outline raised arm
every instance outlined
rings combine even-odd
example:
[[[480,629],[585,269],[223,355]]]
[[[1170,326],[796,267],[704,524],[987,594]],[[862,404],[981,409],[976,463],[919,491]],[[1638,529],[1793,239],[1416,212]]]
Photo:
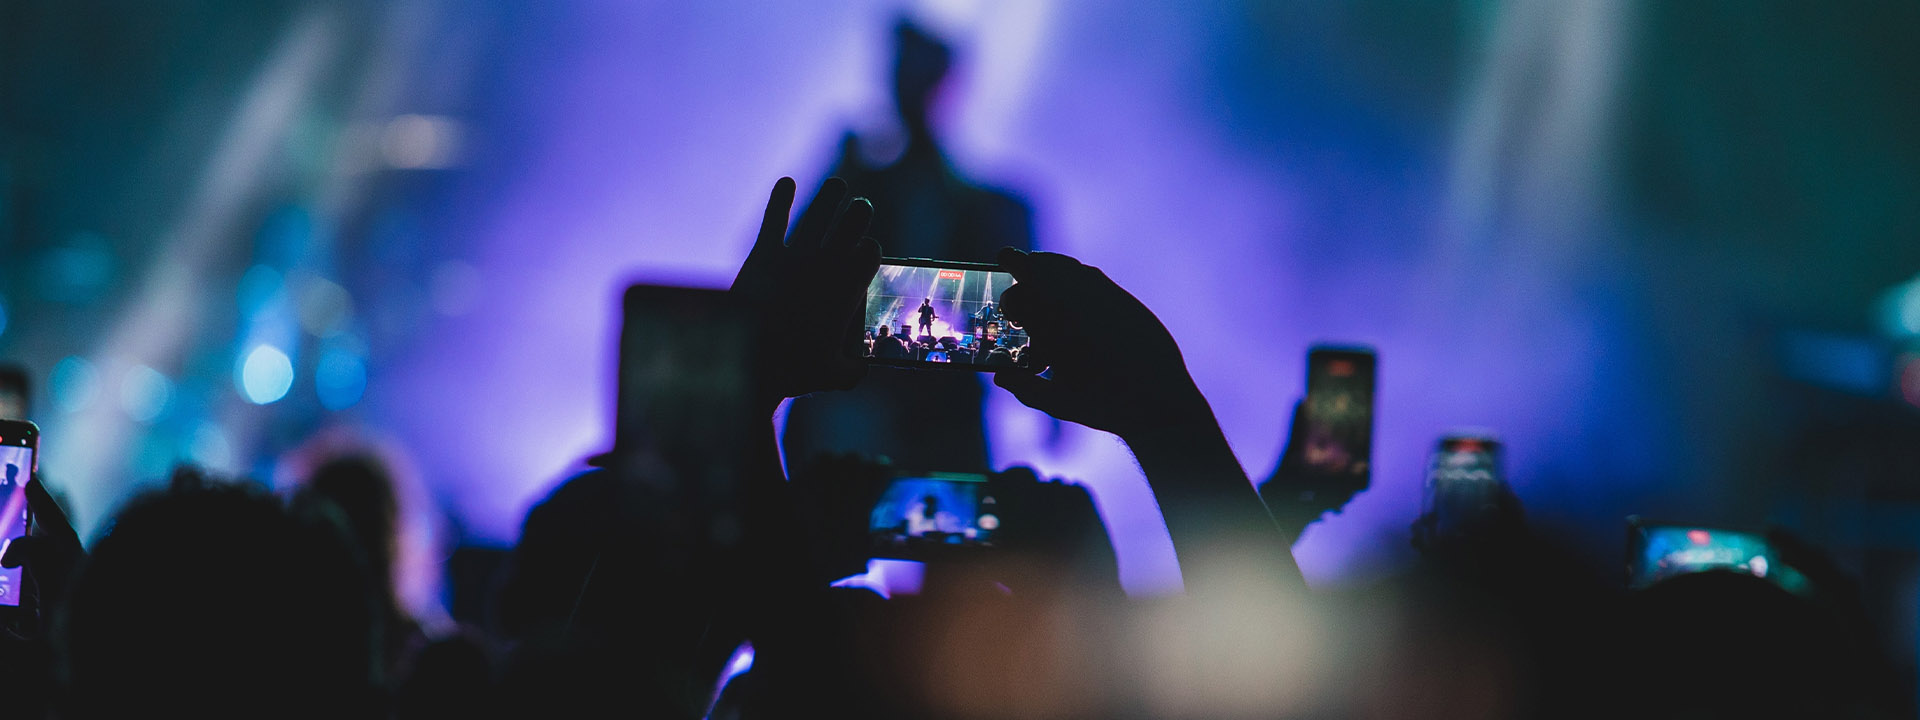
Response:
[[[1302,585],[1286,536],[1276,526],[1231,451],[1209,405],[1195,385],[1172,336],[1147,307],[1099,271],[1066,255],[1003,250],[999,262],[1018,282],[1000,298],[1003,315],[1025,328],[1032,340],[1033,367],[1047,367],[1044,377],[1004,371],[995,380],[1023,403],[1059,418],[1118,435],[1129,446],[1145,473],[1168,528],[1190,593],[1214,587],[1245,587],[1249,580],[1266,577],[1284,589]],[[1110,338],[1130,337],[1125,353],[1112,351]]]

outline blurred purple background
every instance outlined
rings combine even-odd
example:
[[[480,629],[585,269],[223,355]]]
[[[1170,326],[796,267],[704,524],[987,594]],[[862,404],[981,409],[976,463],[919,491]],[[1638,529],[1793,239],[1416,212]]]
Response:
[[[1861,422],[1903,439],[1914,409],[1900,400],[1901,348],[1920,332],[1920,223],[1914,50],[1883,28],[1911,27],[1912,9],[1627,3],[1302,4],[1049,1],[475,3],[411,0],[392,3],[11,4],[0,23],[7,40],[0,290],[0,354],[39,373],[45,471],[90,536],[115,504],[183,459],[284,484],[316,431],[345,426],[408,456],[419,546],[510,545],[527,507],[609,440],[616,297],[633,280],[723,287],[746,251],[768,188],[783,174],[817,185],[845,132],[891,133],[889,29],[902,13],[950,40],[958,63],[938,116],[952,161],[972,178],[1021,192],[1035,209],[1037,245],[1097,265],[1151,306],[1177,337],[1242,462],[1257,481],[1274,466],[1312,342],[1370,343],[1381,352],[1373,489],[1305,535],[1296,552],[1313,582],[1364,581],[1404,564],[1427,451],[1439,434],[1461,425],[1493,428],[1508,443],[1507,469],[1531,516],[1564,528],[1599,558],[1617,550],[1627,513],[1737,523],[1788,522],[1880,569],[1891,599],[1915,587],[1911,549],[1920,546],[1920,483],[1893,471],[1836,472],[1817,431]],[[995,388],[988,397],[993,460],[1087,483],[1111,529],[1127,589],[1149,594],[1179,587],[1175,558],[1145,482],[1118,441],[1077,426],[1060,431]]]

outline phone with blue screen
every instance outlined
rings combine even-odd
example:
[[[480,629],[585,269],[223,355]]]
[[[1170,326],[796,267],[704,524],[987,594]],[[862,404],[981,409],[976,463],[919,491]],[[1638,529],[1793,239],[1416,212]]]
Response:
[[[1803,594],[1809,591],[1807,579],[1799,571],[1783,561],[1765,537],[1757,532],[1717,527],[1654,523],[1634,517],[1629,519],[1628,583],[1629,589],[1641,589],[1673,577],[1694,573],[1718,571],[1752,575],[1772,582],[1792,592]]]
[[[871,511],[869,533],[872,540],[872,558],[918,560],[993,547],[1002,527],[1003,509],[996,487],[985,475],[968,473],[921,473],[896,478],[889,482]]]

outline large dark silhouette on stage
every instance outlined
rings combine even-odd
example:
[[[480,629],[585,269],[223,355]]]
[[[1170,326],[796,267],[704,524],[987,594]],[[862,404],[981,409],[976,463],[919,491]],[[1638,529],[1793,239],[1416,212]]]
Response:
[[[885,166],[870,166],[861,151],[862,139],[850,133],[843,140],[840,157],[831,174],[845,179],[854,195],[869,197],[876,208],[870,231],[886,255],[990,263],[1001,247],[1032,249],[1031,210],[1019,197],[977,185],[959,174],[945,154],[931,127],[930,108],[952,64],[952,51],[938,39],[904,21],[897,25],[893,93],[907,142],[899,159]],[[875,370],[854,390],[800,398],[793,402],[783,443],[790,463],[803,462],[824,452],[852,452],[892,458],[899,466],[915,469],[979,472],[988,470],[983,412],[984,382],[972,373]]]

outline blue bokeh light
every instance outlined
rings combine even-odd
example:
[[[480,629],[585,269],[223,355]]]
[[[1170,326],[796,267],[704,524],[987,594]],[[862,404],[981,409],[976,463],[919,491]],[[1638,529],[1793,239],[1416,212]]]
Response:
[[[270,345],[260,345],[255,347],[245,356],[239,372],[239,386],[248,401],[260,405],[270,404],[285,397],[292,385],[294,373],[290,358],[281,350]]]
[[[359,402],[366,388],[367,376],[365,360],[360,355],[344,349],[335,348],[325,351],[320,358],[315,373],[316,389],[321,405],[329,410],[338,411],[350,407]]]
[[[165,375],[146,365],[135,365],[122,378],[120,388],[120,402],[122,410],[135,422],[152,423],[164,414],[173,396],[173,384]]]
[[[55,405],[65,412],[78,412],[87,408],[98,394],[100,385],[99,373],[90,362],[78,356],[69,356],[60,361],[55,367],[50,377],[50,391]]]

